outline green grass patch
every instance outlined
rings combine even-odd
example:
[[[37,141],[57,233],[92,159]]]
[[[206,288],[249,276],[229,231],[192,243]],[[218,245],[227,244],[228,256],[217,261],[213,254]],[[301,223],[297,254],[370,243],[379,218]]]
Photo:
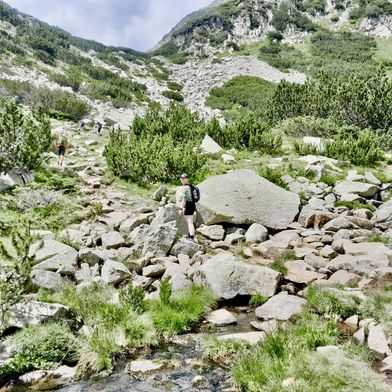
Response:
[[[372,204],[362,203],[358,201],[351,201],[353,202],[347,201],[338,201],[334,203],[335,207],[345,207],[351,210],[360,209],[367,209],[370,211],[374,212],[376,209]]]
[[[346,318],[355,314],[358,310],[359,300],[355,297],[351,296],[343,291],[335,288],[324,288],[314,285],[309,287],[308,287],[306,296],[308,309],[316,312],[320,314],[324,314],[340,316]]]
[[[187,332],[198,322],[203,318],[205,314],[215,306],[216,302],[215,298],[209,290],[205,288],[192,285],[190,289],[186,290],[180,298],[172,298],[164,302],[156,300],[148,301],[148,310],[150,314],[157,332],[163,337],[167,337],[175,334]]]
[[[223,367],[229,367],[233,362],[239,353],[245,352],[251,348],[251,345],[245,341],[225,340],[219,340],[216,338],[206,338],[203,344],[203,358],[210,360],[214,362]]]

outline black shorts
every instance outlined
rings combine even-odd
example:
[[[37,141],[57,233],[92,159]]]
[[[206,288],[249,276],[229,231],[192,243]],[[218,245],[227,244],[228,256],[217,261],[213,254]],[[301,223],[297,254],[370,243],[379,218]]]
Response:
[[[58,155],[60,156],[64,156],[65,154],[66,147],[64,146],[59,146],[58,149]]]
[[[196,204],[192,202],[187,202],[185,208],[184,216],[193,216],[196,211]]]

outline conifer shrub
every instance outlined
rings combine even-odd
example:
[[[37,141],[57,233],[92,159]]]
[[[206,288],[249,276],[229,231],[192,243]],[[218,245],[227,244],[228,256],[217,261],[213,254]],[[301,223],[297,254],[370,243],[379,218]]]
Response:
[[[174,101],[181,102],[185,99],[184,98],[181,93],[177,92],[179,91],[165,90],[167,91],[163,91],[162,95],[169,99]]]
[[[324,155],[333,158],[341,160],[349,160],[352,164],[362,166],[374,166],[383,158],[383,154],[379,146],[379,141],[375,133],[369,130],[363,130],[356,135],[351,133],[343,132],[339,133],[332,141],[326,141],[325,146]]]
[[[2,100],[0,104],[0,173],[5,173],[15,168],[26,169],[32,169],[36,168],[41,164],[43,153],[48,150],[52,143],[51,135],[50,124],[41,111],[35,111],[31,114],[26,114],[15,102]]]
[[[14,376],[38,369],[52,369],[58,367],[59,364],[74,365],[78,359],[79,344],[76,338],[72,333],[67,325],[56,323],[28,326],[13,336],[7,339],[11,343],[15,345],[12,359],[0,366],[0,382],[8,381]]]
[[[128,179],[140,185],[144,186],[158,182],[174,182],[178,177],[179,173],[188,172],[196,176],[198,172],[202,169],[208,157],[194,150],[195,145],[192,141],[188,142],[178,142],[171,134],[157,135],[155,136],[151,134],[140,137],[119,130],[110,132],[110,140],[105,150],[104,154],[107,160],[109,166],[115,175]]]

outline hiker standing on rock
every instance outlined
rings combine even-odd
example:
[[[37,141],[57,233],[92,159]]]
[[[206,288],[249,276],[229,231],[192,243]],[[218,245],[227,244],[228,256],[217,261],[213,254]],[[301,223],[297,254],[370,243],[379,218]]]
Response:
[[[98,135],[101,135],[102,127],[103,127],[101,123],[101,122],[98,121],[96,124],[96,128]]]
[[[189,182],[189,176],[187,173],[183,173],[179,178],[183,186],[178,189],[177,196],[177,204],[180,209],[180,215],[183,215],[187,224],[188,230],[188,238],[194,241],[195,233],[195,226],[194,221],[196,210],[196,202],[199,202],[200,194],[198,188],[193,186]]]
[[[64,157],[66,150],[67,149],[69,144],[68,137],[67,133],[63,130],[60,130],[56,135],[56,146],[58,154],[57,165],[63,165]]]

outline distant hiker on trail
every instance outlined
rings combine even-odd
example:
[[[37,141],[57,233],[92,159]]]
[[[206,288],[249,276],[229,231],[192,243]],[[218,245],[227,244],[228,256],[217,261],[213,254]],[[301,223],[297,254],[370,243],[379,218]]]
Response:
[[[56,135],[56,146],[58,154],[57,164],[59,165],[63,165],[64,157],[66,150],[67,149],[69,144],[68,137],[67,133],[63,130],[59,131]]]
[[[96,129],[98,134],[101,135],[102,127],[103,127],[101,123],[98,121],[96,124]]]
[[[79,127],[80,131],[84,131],[85,129],[85,125],[86,125],[84,121],[82,119],[79,124]]]
[[[180,180],[183,186],[179,188],[177,192],[177,204],[180,209],[180,215],[183,215],[187,224],[188,230],[188,238],[194,241],[195,233],[195,222],[194,222],[196,210],[196,202],[198,202],[200,197],[199,189],[189,183],[189,176],[187,173],[183,173],[180,177]]]

